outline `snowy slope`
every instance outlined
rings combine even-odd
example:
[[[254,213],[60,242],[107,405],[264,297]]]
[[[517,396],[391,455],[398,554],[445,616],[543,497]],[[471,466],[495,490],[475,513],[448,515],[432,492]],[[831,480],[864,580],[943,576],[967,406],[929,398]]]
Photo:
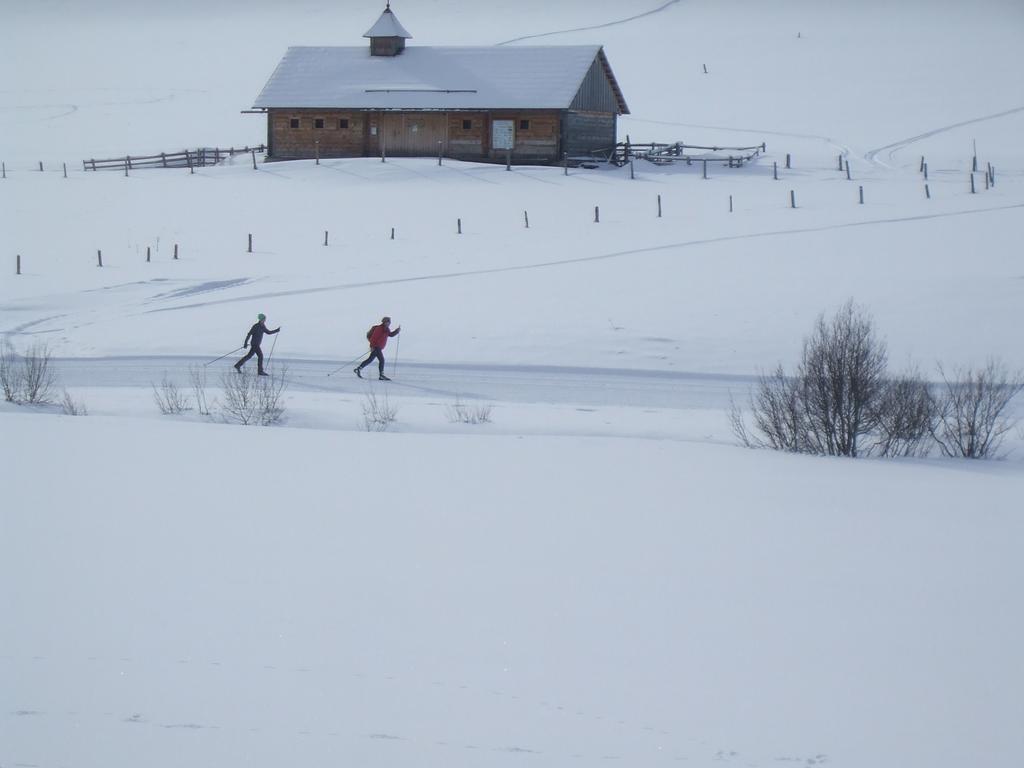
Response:
[[[139,765],[563,766],[567,764],[1015,768],[1024,760],[1020,611],[1024,432],[1011,432],[1006,462],[836,461],[736,448],[724,412],[762,370],[794,362],[813,319],[852,297],[873,314],[895,367],[976,364],[993,355],[1024,368],[1018,329],[1024,282],[1018,242],[1023,208],[1024,10],[1018,3],[822,3],[803,0],[464,3],[445,0],[394,5],[414,45],[603,44],[632,111],[619,125],[634,140],[767,144],[768,155],[746,169],[658,168],[571,170],[396,159],[225,165],[196,171],[81,172],[82,158],[262,141],[263,117],[244,114],[288,45],[356,45],[382,8],[362,3],[6,1],[0,93],[0,336],[18,346],[48,343],[62,384],[89,406],[86,419],[0,403],[0,766],[128,768]],[[160,417],[149,385],[234,349],[259,311],[278,326],[273,365],[290,369],[283,426],[241,429],[189,415]],[[404,327],[386,351],[395,384],[357,381],[348,370],[365,348],[364,330],[386,312]],[[398,407],[398,420],[386,434],[366,434],[361,411],[372,392]],[[452,424],[446,415],[456,400],[494,409],[492,424]],[[997,166],[996,187],[967,176],[976,143],[981,164]],[[227,361],[208,368],[215,392]],[[928,158],[930,200],[918,166]]]

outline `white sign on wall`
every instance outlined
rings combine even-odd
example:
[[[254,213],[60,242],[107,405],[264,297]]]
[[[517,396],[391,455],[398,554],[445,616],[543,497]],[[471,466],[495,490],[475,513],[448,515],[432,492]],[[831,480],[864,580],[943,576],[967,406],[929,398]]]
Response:
[[[492,123],[492,149],[514,149],[514,120],[494,120]]]

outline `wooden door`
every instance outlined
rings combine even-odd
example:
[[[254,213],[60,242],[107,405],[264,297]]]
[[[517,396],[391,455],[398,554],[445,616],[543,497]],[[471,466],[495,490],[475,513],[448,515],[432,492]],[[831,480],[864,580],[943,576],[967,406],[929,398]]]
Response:
[[[383,144],[385,153],[390,156],[437,156],[440,142],[444,145],[446,139],[447,119],[445,113],[383,113],[380,123],[380,140]]]

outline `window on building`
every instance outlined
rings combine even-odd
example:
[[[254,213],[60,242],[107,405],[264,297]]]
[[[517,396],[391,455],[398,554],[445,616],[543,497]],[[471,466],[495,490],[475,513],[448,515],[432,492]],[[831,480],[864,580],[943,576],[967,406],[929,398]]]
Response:
[[[346,118],[342,118],[338,120],[338,128],[342,130],[347,130],[349,127],[349,120]]]
[[[300,120],[297,118],[290,118],[290,128],[294,129],[298,129],[300,126]]]
[[[324,119],[320,118],[316,118],[314,121],[314,128],[319,129],[324,129]]]
[[[467,131],[472,129],[472,119],[464,119],[462,122],[462,129]]]
[[[520,119],[519,122],[519,130],[526,131],[530,129],[530,119]]]

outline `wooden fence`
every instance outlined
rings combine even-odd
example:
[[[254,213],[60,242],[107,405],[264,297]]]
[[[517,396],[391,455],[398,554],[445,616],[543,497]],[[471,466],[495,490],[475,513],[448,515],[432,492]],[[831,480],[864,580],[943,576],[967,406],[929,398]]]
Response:
[[[267,151],[265,145],[251,147],[247,146],[240,148],[207,148],[187,149],[177,152],[143,156],[135,156],[127,155],[119,158],[83,160],[83,170],[129,170],[139,168],[190,168],[214,165],[235,155],[257,153],[263,154]]]
[[[689,145],[679,142],[667,144],[654,142],[637,144],[631,142],[627,140],[609,148],[592,152],[592,157],[619,166],[627,164],[634,159],[644,159],[657,164],[669,164],[677,162],[717,162],[733,167],[740,167],[766,151],[766,144],[748,147],[705,146]]]

